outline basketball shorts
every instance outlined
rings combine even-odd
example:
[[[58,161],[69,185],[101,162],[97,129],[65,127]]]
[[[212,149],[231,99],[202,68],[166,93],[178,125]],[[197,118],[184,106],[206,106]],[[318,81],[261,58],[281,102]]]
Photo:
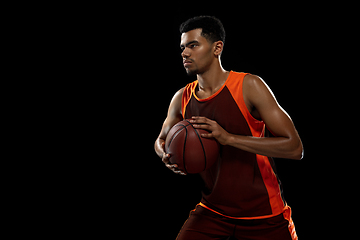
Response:
[[[226,240],[230,239],[237,240],[298,240],[293,222],[290,216],[292,211],[288,208],[287,216],[288,220],[283,217],[287,214],[281,214],[273,217],[262,219],[245,220],[241,219],[233,219],[222,216],[215,213],[198,205],[197,205],[195,209],[191,211],[188,219],[184,224],[177,237],[177,240],[222,240]]]

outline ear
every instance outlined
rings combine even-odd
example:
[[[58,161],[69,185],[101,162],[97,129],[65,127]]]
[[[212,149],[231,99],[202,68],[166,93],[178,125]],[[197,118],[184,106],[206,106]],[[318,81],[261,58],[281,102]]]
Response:
[[[218,42],[214,42],[214,55],[217,57],[219,57],[221,54],[223,50],[224,43],[221,41],[216,41]]]

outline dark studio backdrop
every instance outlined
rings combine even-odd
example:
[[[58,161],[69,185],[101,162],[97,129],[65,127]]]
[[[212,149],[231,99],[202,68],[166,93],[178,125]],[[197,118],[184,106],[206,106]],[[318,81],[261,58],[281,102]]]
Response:
[[[146,111],[140,106],[135,110],[141,112],[140,117],[152,121],[145,126],[148,130],[136,155],[146,155],[141,161],[136,179],[143,179],[142,186],[133,191],[142,198],[142,207],[139,211],[152,220],[146,229],[147,234],[159,236],[163,239],[174,239],[191,211],[201,199],[199,180],[194,176],[179,176],[168,170],[154,152],[153,144],[158,135],[167,113],[168,106],[175,92],[196,78],[187,76],[183,67],[179,49],[180,40],[179,25],[188,18],[198,15],[214,15],[222,21],[226,31],[226,41],[221,59],[223,67],[227,70],[256,74],[263,78],[272,90],[281,106],[286,110],[291,117],[303,142],[305,153],[303,160],[299,161],[284,159],[275,159],[279,175],[282,182],[286,201],[293,209],[293,217],[298,235],[306,239],[311,233],[313,237],[319,220],[312,217],[317,196],[325,195],[322,179],[316,177],[316,162],[320,151],[311,135],[315,130],[314,120],[322,99],[315,100],[317,88],[314,82],[319,70],[316,66],[317,53],[313,50],[318,43],[315,37],[308,38],[317,34],[316,22],[304,21],[303,12],[291,9],[287,12],[252,11],[233,9],[222,10],[216,9],[188,10],[185,6],[165,15],[161,14],[155,17],[148,27],[143,53],[136,58],[142,63],[146,63],[146,68],[139,64],[138,72],[143,78],[141,85],[134,88],[141,88],[139,96],[146,105]],[[313,13],[308,11],[307,16],[311,17]],[[317,106],[312,105],[312,101],[317,101]]]
[[[327,204],[335,207],[334,195],[343,196],[341,186],[335,188],[338,178],[337,171],[329,171],[336,145],[323,143],[332,141],[333,134],[343,133],[334,122],[336,98],[328,96],[336,91],[337,85],[329,84],[328,71],[341,71],[326,65],[335,53],[328,51],[334,23],[331,15],[318,15],[323,10],[295,3],[278,6],[247,6],[243,3],[238,7],[227,4],[201,6],[197,9],[192,2],[180,2],[171,7],[149,3],[126,6],[92,5],[67,6],[56,18],[57,25],[50,21],[47,27],[55,32],[45,49],[55,60],[43,59],[46,64],[46,83],[53,84],[51,89],[45,85],[45,92],[57,100],[55,105],[45,97],[40,100],[50,105],[43,109],[46,115],[50,109],[55,112],[50,134],[56,141],[44,139],[49,146],[45,162],[52,167],[40,168],[39,182],[29,186],[35,201],[47,214],[43,221],[53,224],[49,219],[55,217],[59,223],[54,234],[76,229],[79,235],[98,235],[101,240],[106,236],[132,236],[128,239],[146,239],[153,236],[157,239],[175,239],[183,224],[201,198],[199,179],[195,175],[179,176],[167,169],[156,154],[153,147],[167,113],[169,104],[175,92],[196,78],[186,76],[181,57],[179,25],[188,18],[200,15],[214,15],[223,22],[226,32],[226,40],[221,59],[224,69],[260,75],[271,88],[279,103],[291,117],[303,142],[305,154],[303,160],[274,159],[283,186],[285,199],[292,208],[294,222],[300,239],[324,239],[319,228],[323,226],[324,219],[330,219]],[[43,34],[48,35],[47,29],[40,28]],[[51,160],[54,154],[59,157],[58,161]],[[39,187],[39,194],[32,190]],[[30,204],[29,209],[38,210]],[[44,146],[37,146],[43,152]]]
[[[84,84],[81,88],[84,95],[74,112],[87,105],[85,117],[79,124],[84,130],[87,145],[79,153],[79,157],[85,151],[87,158],[73,172],[82,172],[72,190],[81,197],[75,206],[85,210],[85,215],[96,227],[87,227],[89,234],[94,231],[119,235],[126,233],[137,239],[154,236],[160,239],[175,239],[190,212],[201,199],[200,184],[195,175],[182,176],[177,175],[167,169],[156,154],[153,147],[167,113],[169,104],[175,92],[196,78],[186,76],[181,57],[179,25],[188,18],[199,15],[214,15],[223,22],[226,32],[226,41],[221,59],[224,69],[260,75],[271,88],[279,103],[291,117],[303,142],[305,154],[303,160],[275,159],[278,173],[283,185],[285,199],[292,208],[296,230],[301,239],[320,239],[319,225],[324,222],[319,220],[327,211],[321,204],[329,202],[329,194],[336,178],[323,178],[323,173],[329,174],[328,165],[324,161],[333,157],[330,149],[332,145],[322,144],[330,125],[324,116],[332,112],[330,107],[333,102],[326,97],[323,85],[328,79],[323,77],[328,70],[324,68],[324,59],[329,57],[324,49],[323,36],[329,26],[326,16],[319,17],[316,10],[310,10],[305,6],[284,6],[235,8],[231,6],[208,6],[196,9],[189,3],[163,11],[164,6],[149,4],[141,9],[135,7],[128,10],[131,15],[122,16],[117,9],[112,15],[105,11],[92,22],[83,41],[88,42],[82,58],[86,59]],[[323,135],[320,142],[318,134]]]
[[[338,225],[342,218],[334,219],[332,213],[343,215],[337,204],[344,196],[338,168],[345,164],[334,164],[342,155],[335,155],[335,151],[344,153],[333,140],[337,134],[344,134],[338,123],[338,93],[341,80],[342,69],[338,68],[340,59],[334,58],[339,44],[333,30],[338,23],[332,12],[311,6],[294,3],[287,5],[253,6],[211,5],[195,8],[192,2],[181,2],[171,7],[151,3],[145,5],[117,8],[106,6],[103,11],[98,10],[88,11],[89,18],[82,17],[74,29],[81,37],[75,48],[75,54],[70,60],[76,68],[81,60],[82,66],[75,77],[79,85],[75,95],[78,99],[68,121],[73,125],[73,114],[80,117],[73,128],[77,136],[72,135],[73,147],[77,152],[75,166],[68,164],[76,181],[68,180],[70,187],[64,189],[66,201],[75,209],[75,222],[79,219],[86,219],[83,229],[91,235],[95,232],[100,235],[131,236],[133,240],[154,237],[161,239],[175,239],[190,212],[201,200],[200,183],[195,175],[179,176],[167,169],[156,154],[153,147],[167,113],[169,104],[175,92],[196,78],[186,76],[181,57],[179,25],[188,18],[199,15],[214,15],[223,22],[226,32],[226,40],[221,59],[224,69],[259,75],[269,86],[280,104],[292,118],[304,145],[304,158],[300,161],[284,159],[275,159],[278,174],[282,182],[286,201],[291,206],[296,230],[300,239],[324,239],[323,229],[332,229],[324,234],[331,234],[340,229]],[[88,27],[83,35],[83,26]]]
[[[316,10],[309,10],[308,6],[272,6],[233,8],[229,6],[208,6],[196,9],[189,3],[182,3],[177,7],[163,10],[164,6],[149,4],[141,9],[135,7],[111,13],[106,10],[89,24],[86,37],[82,41],[87,42],[82,58],[86,59],[84,84],[80,88],[84,95],[81,100],[74,112],[87,105],[85,117],[78,125],[83,127],[88,146],[78,153],[86,152],[87,159],[73,172],[82,172],[72,191],[82,196],[76,206],[82,206],[90,220],[102,228],[89,228],[89,232],[96,231],[118,234],[127,233],[138,239],[153,236],[163,239],[175,239],[190,212],[201,199],[200,184],[195,175],[182,176],[177,175],[167,169],[156,154],[153,147],[167,113],[169,104],[175,92],[196,78],[186,76],[181,57],[179,25],[188,18],[199,15],[214,15],[222,21],[226,31],[226,41],[221,59],[224,69],[260,75],[271,88],[279,103],[291,117],[303,142],[305,154],[303,160],[275,159],[278,173],[283,185],[285,199],[292,208],[294,221],[299,238],[318,239],[319,218],[326,210],[319,207],[328,197],[334,178],[324,178],[321,174],[328,171],[324,160],[332,156],[328,149],[331,145],[319,144],[318,134],[324,134],[329,127],[323,113],[330,113],[329,100],[324,94],[323,83],[328,79],[321,76],[328,70],[323,68],[324,59],[328,58],[324,49],[323,35],[329,27],[326,16],[319,17]],[[120,14],[124,10],[131,14],[124,16]]]

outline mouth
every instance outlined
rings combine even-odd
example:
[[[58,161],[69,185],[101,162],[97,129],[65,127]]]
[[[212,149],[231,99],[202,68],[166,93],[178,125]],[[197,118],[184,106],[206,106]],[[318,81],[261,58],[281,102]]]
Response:
[[[186,67],[192,64],[192,61],[188,60],[184,60],[183,63],[184,67]]]

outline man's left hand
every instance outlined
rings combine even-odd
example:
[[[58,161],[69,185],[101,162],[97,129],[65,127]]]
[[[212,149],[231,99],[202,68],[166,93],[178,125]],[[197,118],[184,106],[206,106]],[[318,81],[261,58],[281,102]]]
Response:
[[[205,134],[201,134],[202,137],[209,138],[215,138],[220,144],[225,145],[227,144],[228,139],[231,135],[219,125],[216,121],[208,119],[209,118],[198,116],[193,116],[191,120],[189,121],[193,124],[194,128],[204,129],[210,132],[210,133]]]

